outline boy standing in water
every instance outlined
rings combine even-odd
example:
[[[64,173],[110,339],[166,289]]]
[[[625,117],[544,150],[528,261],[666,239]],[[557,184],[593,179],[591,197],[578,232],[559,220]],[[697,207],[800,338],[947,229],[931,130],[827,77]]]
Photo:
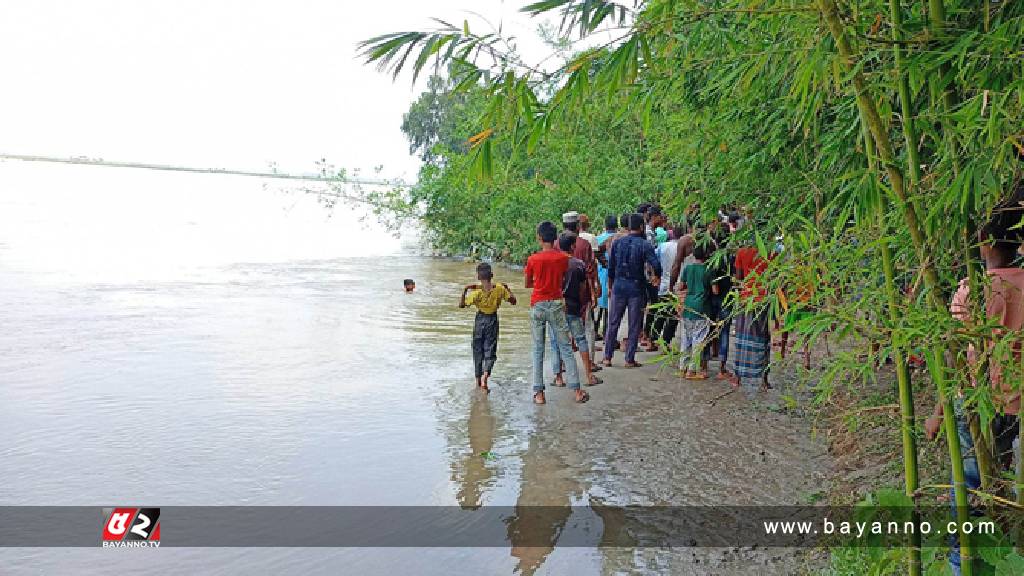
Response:
[[[465,287],[459,301],[459,307],[476,306],[478,310],[475,319],[472,344],[475,368],[476,386],[489,393],[488,381],[496,359],[497,342],[499,333],[499,325],[497,311],[503,301],[508,301],[511,305],[516,305],[516,298],[505,284],[492,284],[493,273],[490,264],[482,263],[477,266],[477,277],[481,284],[472,284]]]
[[[537,239],[543,249],[528,258],[524,273],[526,288],[532,288],[530,316],[533,348],[533,399],[536,404],[545,404],[543,364],[547,326],[551,324],[560,354],[564,361],[568,386],[575,392],[575,402],[582,403],[589,400],[589,394],[581,389],[577,366],[570,342],[570,336],[566,316],[566,308],[563,296],[563,281],[569,265],[569,255],[556,248],[557,230],[552,222],[546,221],[537,226]]]

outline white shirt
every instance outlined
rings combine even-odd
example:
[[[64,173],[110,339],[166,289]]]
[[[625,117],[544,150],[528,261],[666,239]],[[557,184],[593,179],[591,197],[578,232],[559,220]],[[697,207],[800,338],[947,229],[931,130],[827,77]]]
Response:
[[[676,257],[678,246],[677,240],[670,240],[659,245],[656,251],[660,261],[663,271],[659,288],[659,296],[667,295],[669,291],[670,273]]]
[[[598,248],[596,237],[592,234],[588,232],[582,232],[582,231],[578,233],[578,237],[589,242],[593,250],[596,252]]]

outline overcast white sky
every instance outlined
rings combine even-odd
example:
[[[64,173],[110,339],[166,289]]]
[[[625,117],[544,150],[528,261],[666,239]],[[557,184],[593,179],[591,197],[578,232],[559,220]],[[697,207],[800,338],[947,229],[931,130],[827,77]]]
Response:
[[[383,176],[415,179],[418,162],[410,156],[400,126],[402,114],[417,94],[406,75],[395,81],[355,58],[357,41],[381,33],[430,27],[429,17],[480,22],[470,11],[504,21],[505,29],[518,35],[526,52],[542,57],[546,52],[533,33],[538,22],[518,13],[525,1],[475,0],[375,0],[370,2],[339,0],[6,0],[0,4],[0,60],[0,151],[11,153],[69,155],[234,168],[264,168],[274,160],[284,169],[307,170],[321,157],[345,168],[384,166]]]
[[[517,36],[528,60],[538,61],[549,53],[535,33],[537,23],[517,11],[527,0],[374,0],[368,2],[333,0],[0,0],[0,153],[76,156],[224,168],[265,169],[272,161],[288,171],[312,171],[318,158],[368,175],[374,166],[383,165],[382,177],[415,180],[419,164],[400,131],[401,117],[418,94],[406,74],[397,81],[356,59],[356,42],[382,33],[430,28],[432,15],[458,24],[469,18],[472,30],[486,27],[475,11]],[[0,270],[27,271],[34,282],[107,281],[183,278],[195,268],[237,262],[274,261],[388,253],[398,249],[398,243],[378,226],[358,224],[359,205],[327,210],[310,195],[292,192],[293,182],[276,182],[268,189],[256,178],[0,161]]]

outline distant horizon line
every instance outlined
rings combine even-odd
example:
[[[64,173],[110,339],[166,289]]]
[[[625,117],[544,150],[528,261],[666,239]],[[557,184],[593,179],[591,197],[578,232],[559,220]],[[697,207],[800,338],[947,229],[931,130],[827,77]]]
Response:
[[[372,179],[327,177],[320,175],[312,175],[294,174],[279,172],[261,172],[237,169],[217,168],[207,168],[140,162],[119,161],[100,158],[90,158],[84,155],[64,157],[56,156],[0,153],[0,159],[33,162],[45,162],[82,165],[186,172],[206,174],[222,174],[255,177],[327,182],[349,183],[378,186],[411,187],[412,184],[384,179]]]

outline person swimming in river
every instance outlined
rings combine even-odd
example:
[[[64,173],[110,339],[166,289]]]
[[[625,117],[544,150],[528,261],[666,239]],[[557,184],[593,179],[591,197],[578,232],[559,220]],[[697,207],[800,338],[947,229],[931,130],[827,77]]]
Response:
[[[404,279],[403,282],[404,289],[406,293],[412,293],[415,291],[416,285],[415,281],[412,279]]]
[[[497,344],[499,332],[498,309],[503,301],[508,301],[511,305],[516,305],[516,298],[505,283],[492,283],[493,275],[491,264],[481,262],[476,269],[477,277],[480,283],[465,286],[460,298],[459,307],[476,306],[478,310],[475,318],[472,342],[476,383],[477,387],[489,393],[488,381],[496,360]]]

